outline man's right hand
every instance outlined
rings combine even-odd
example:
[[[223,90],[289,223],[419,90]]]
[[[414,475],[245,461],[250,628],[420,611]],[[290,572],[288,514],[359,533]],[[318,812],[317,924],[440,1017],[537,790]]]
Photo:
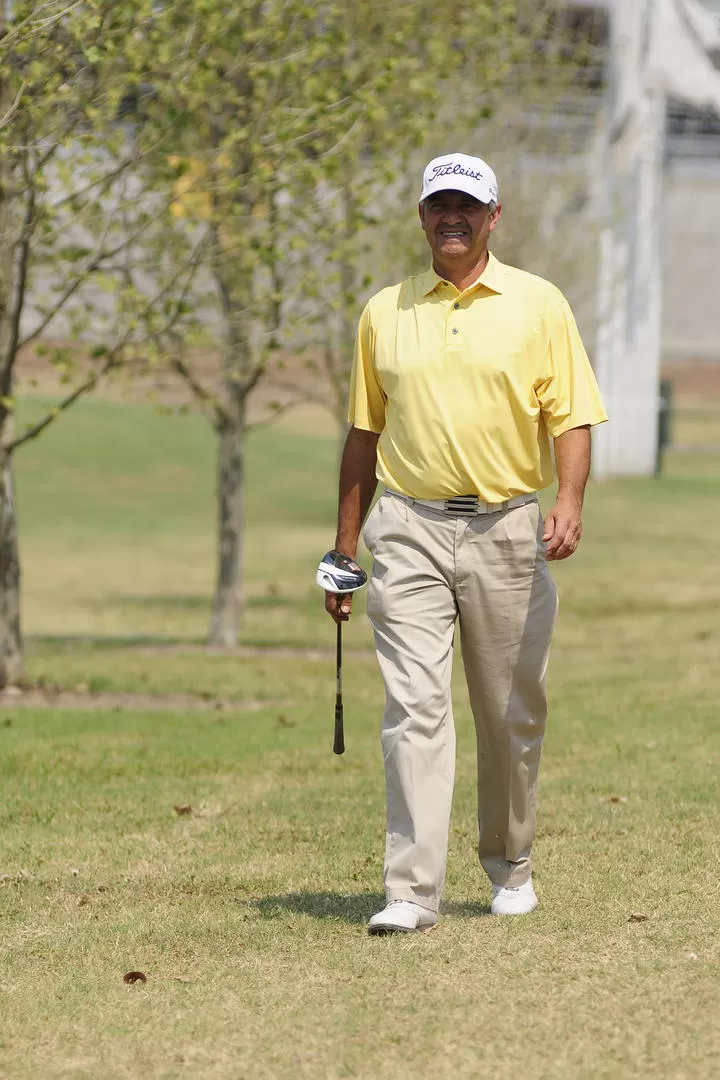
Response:
[[[336,624],[337,623],[348,621],[350,617],[352,605],[352,594],[341,594],[325,592],[325,608]]]

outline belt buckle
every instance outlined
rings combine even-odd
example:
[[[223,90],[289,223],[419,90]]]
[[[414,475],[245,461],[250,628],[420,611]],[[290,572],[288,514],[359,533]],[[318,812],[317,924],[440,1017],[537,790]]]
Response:
[[[456,516],[465,516],[470,517],[475,516],[479,513],[480,501],[478,495],[470,495],[468,496],[455,496],[445,500],[444,513]]]

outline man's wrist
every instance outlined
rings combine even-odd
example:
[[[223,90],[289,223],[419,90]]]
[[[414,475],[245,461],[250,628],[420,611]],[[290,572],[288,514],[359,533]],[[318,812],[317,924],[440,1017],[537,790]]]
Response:
[[[357,552],[357,537],[353,540],[352,538],[340,535],[336,535],[335,550],[354,559],[355,559]]]
[[[584,497],[584,493],[575,489],[565,489],[559,488],[557,493],[556,500],[556,504],[566,505],[578,510],[582,509]]]

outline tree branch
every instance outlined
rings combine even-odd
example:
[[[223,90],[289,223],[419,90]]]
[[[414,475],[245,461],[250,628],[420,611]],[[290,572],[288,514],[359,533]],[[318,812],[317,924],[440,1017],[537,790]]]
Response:
[[[230,413],[224,408],[220,399],[205,388],[196,377],[177,352],[170,355],[170,364],[173,370],[184,379],[192,393],[204,411],[209,410],[212,416],[214,427],[223,422],[230,422]]]
[[[105,174],[59,200],[53,204],[53,209],[57,211],[69,203],[80,198],[89,192],[98,189],[102,192],[110,183],[130,167],[135,166],[145,158],[150,156],[154,153],[168,140],[169,133],[165,132],[153,143],[141,151],[136,147],[132,155],[127,157]],[[53,148],[53,152],[57,149],[57,145]]]
[[[68,395],[39,421],[28,429],[21,435],[6,444],[3,448],[6,454],[10,455],[23,444],[36,438],[67,409],[79,398],[93,389],[102,378],[121,363],[119,353],[128,341],[124,338],[112,351],[103,367],[98,371],[93,371],[84,382]]]
[[[216,425],[223,421],[229,421],[230,417],[218,397],[205,388],[182,358],[182,347],[179,335],[172,331],[171,327],[177,319],[194,280],[196,272],[201,263],[203,249],[207,246],[208,234],[206,233],[201,239],[190,259],[188,277],[175,303],[171,326],[152,335],[162,352],[167,352],[171,368],[183,378],[203,409],[212,412],[212,422]],[[163,344],[163,337],[167,334],[172,347],[168,350]]]
[[[21,22],[13,26],[0,43],[0,49],[8,50],[23,39],[23,33],[28,27],[32,30],[37,28],[47,33],[47,29],[61,21],[63,17],[82,4],[84,0],[75,0],[59,11],[43,19],[38,19],[37,16],[43,11],[56,6],[56,0],[50,0],[42,4]]]
[[[34,229],[37,189],[33,179],[33,171],[28,168],[27,154],[22,162],[28,195],[19,244],[19,252],[17,258],[17,276],[10,322],[10,339],[0,382],[3,396],[7,396],[10,391],[14,362],[19,349],[20,327],[27,287],[32,235]]]
[[[102,378],[122,363],[122,353],[132,337],[132,328],[128,328],[122,338],[117,342],[108,355],[105,363],[99,371],[92,372],[83,383],[68,395],[41,420],[15,439],[6,444],[3,448],[8,455],[12,453],[20,446],[29,441],[38,437],[57,417],[74,403],[77,399],[93,389]],[[140,321],[152,311],[174,286],[181,274],[176,274],[170,280],[146,305],[139,317]],[[162,328],[156,332],[161,336],[170,330],[180,313],[180,302],[178,302]],[[180,295],[185,295],[190,283],[186,283],[186,291]]]
[[[47,150],[45,154],[38,159],[36,167],[37,171],[42,170],[56,154],[60,147],[60,142],[57,142]],[[72,127],[68,129],[68,135],[72,129]]]
[[[269,427],[297,405],[297,401],[291,401],[278,406],[274,408],[272,414],[263,420],[260,420],[247,424],[245,428],[246,433],[249,434],[260,429]]]
[[[101,193],[105,190],[108,185],[126,170],[135,163],[135,157],[130,157],[125,159],[118,165],[101,177],[97,178],[75,191],[65,196],[53,204],[53,210],[57,212],[67,205],[96,189]]]
[[[81,6],[83,0],[75,0],[58,12],[44,19],[37,19],[37,15],[43,8],[52,6],[51,2],[45,5],[33,13],[33,18],[29,20],[30,24],[45,27],[59,21],[77,7]]]
[[[253,371],[242,382],[243,397],[246,397],[255,387],[266,370],[266,361],[264,357],[263,360],[257,363]]]
[[[27,85],[27,81],[23,81],[14,100],[5,115],[0,121],[0,129],[1,129],[8,125],[13,118],[17,111],[25,89]]]
[[[125,237],[121,243],[110,249],[98,251],[69,285],[65,289],[59,298],[38,324],[19,344],[18,348],[23,348],[42,334],[47,327],[59,313],[68,301],[81,287],[87,280],[91,274],[97,271],[103,264],[131,246],[139,236],[165,212],[166,207],[164,206],[157,214],[151,217],[130,235]],[[104,244],[113,222],[112,215],[110,215],[100,241],[100,247]]]

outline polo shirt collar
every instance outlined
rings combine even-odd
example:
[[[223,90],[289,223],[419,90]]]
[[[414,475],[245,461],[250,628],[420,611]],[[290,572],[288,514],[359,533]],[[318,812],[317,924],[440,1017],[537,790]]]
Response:
[[[481,285],[498,294],[504,292],[504,287],[502,279],[502,265],[490,251],[488,262],[483,272],[474,283],[465,290],[465,293]],[[431,268],[420,276],[420,284],[423,296],[427,296],[438,288],[444,280]]]

